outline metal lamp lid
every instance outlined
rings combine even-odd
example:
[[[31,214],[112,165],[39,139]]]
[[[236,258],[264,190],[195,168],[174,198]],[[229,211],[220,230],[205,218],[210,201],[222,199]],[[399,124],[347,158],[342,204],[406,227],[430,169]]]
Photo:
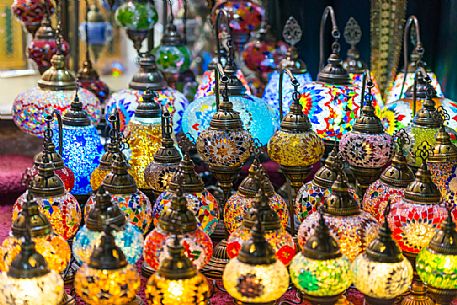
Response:
[[[31,193],[27,192],[26,202],[22,205],[22,211],[13,223],[11,229],[13,236],[18,237],[23,237],[26,233],[27,230],[30,230],[31,237],[38,237],[49,236],[53,231],[52,226],[48,218],[44,214],[39,211],[39,207],[37,202]]]
[[[129,166],[124,155],[120,150],[116,150],[115,154],[113,156],[113,161],[111,171],[105,178],[102,183],[102,185],[109,193],[114,194],[131,194],[136,193],[138,189],[135,181],[132,175],[128,173]]]
[[[157,118],[161,117],[161,108],[158,102],[154,99],[159,97],[158,96],[156,92],[155,92],[150,88],[148,88],[142,96],[142,100],[137,107],[134,115],[135,117],[144,118]]]
[[[186,233],[195,231],[198,227],[197,220],[193,212],[188,209],[187,205],[187,201],[183,194],[181,189],[178,189],[174,194],[172,199],[170,208],[165,211],[161,215],[159,219],[159,225],[164,231],[176,234]]]
[[[189,258],[184,254],[184,249],[181,243],[181,239],[176,234],[170,238],[174,238],[171,244],[167,246],[169,255],[164,258],[160,265],[158,270],[158,274],[165,279],[174,280],[190,279],[197,275],[197,268],[193,264]]]
[[[195,166],[188,153],[186,153],[184,159],[180,163],[178,169],[174,174],[169,185],[169,186],[172,191],[176,191],[179,187],[183,193],[201,193],[204,189],[204,184],[201,178],[197,174],[194,169]]]
[[[319,169],[314,176],[313,183],[323,188],[331,188],[336,179],[338,175],[336,163],[339,162],[338,157],[338,145],[334,145],[333,149],[329,154],[324,162],[324,166]]]
[[[128,263],[122,250],[116,245],[114,237],[112,234],[112,228],[108,226],[104,230],[104,235],[102,235],[100,245],[96,247],[91,256],[88,265],[89,267],[100,270],[111,270],[120,269],[126,267]]]
[[[234,111],[232,102],[230,102],[229,97],[228,83],[228,79],[223,77],[224,79],[225,88],[222,92],[223,99],[220,103],[217,112],[213,116],[210,123],[210,126],[215,129],[225,130],[242,129],[243,125],[238,112]]]
[[[428,249],[438,254],[447,255],[457,255],[457,236],[456,225],[453,219],[452,214],[452,209],[448,207],[448,214],[447,218],[443,223],[440,229],[436,233],[429,244]]]
[[[65,62],[65,55],[58,53],[52,56],[51,62],[52,66],[47,70],[43,74],[41,78],[38,82],[38,85],[41,89],[53,91],[72,91],[76,89],[76,84],[74,76],[72,75],[70,71],[66,69]]]
[[[445,130],[444,121],[450,118],[449,114],[447,113],[445,109],[441,108],[443,118],[443,122],[440,129],[436,135],[436,141],[434,146],[432,149],[430,154],[428,158],[428,162],[435,163],[435,162],[439,163],[444,162],[457,162],[457,146],[452,143],[449,133]]]
[[[45,151],[43,155],[43,162],[37,166],[38,174],[34,176],[31,180],[29,185],[28,190],[32,195],[39,197],[51,197],[58,196],[66,194],[65,193],[64,185],[61,179],[56,175],[54,171],[55,169],[53,165],[50,161],[49,153],[45,147]]]
[[[360,214],[361,211],[359,207],[358,203],[354,198],[349,192],[347,181],[345,176],[341,168],[337,178],[331,187],[332,191],[330,195],[325,199],[325,213],[336,216],[346,216]]]
[[[79,98],[78,93],[77,91],[76,91],[74,99],[71,103],[70,108],[63,116],[63,117],[62,121],[64,125],[75,126],[87,126],[91,125],[91,122],[89,116],[88,116],[86,111],[83,109],[83,105]]]
[[[172,138],[173,128],[172,129],[171,116],[168,111],[164,111],[162,115],[162,122],[161,120],[162,128],[162,137],[161,146],[156,152],[154,156],[154,161],[158,163],[164,164],[169,163],[177,163],[181,161],[181,156],[178,150],[175,146],[175,144]]]
[[[439,128],[442,123],[442,119],[441,115],[437,112],[436,104],[433,98],[436,97],[436,92],[430,83],[430,80],[428,76],[426,76],[427,80],[426,85],[425,100],[421,108],[417,112],[413,119],[413,123],[418,126],[426,128]],[[417,77],[418,82],[422,77]]]
[[[100,79],[100,78],[97,72],[94,68],[90,59],[91,58],[86,58],[82,65],[81,69],[78,71],[77,78],[80,81],[96,81]]]
[[[303,108],[299,102],[299,96],[298,88],[299,84],[296,78],[292,77],[292,85],[294,86],[294,90],[292,96],[293,101],[290,107],[290,111],[285,115],[281,123],[281,129],[288,132],[293,133],[302,133],[307,132],[311,130],[311,124],[309,120],[308,116],[303,113]]]
[[[372,103],[373,99],[373,95],[370,93],[373,87],[373,83],[370,79],[367,83],[367,92],[366,96],[362,97],[365,101],[365,104],[361,107],[361,112],[354,125],[353,130],[357,132],[371,134],[380,134],[384,133],[384,128],[382,123],[380,119],[376,116],[374,107]],[[367,77],[365,73],[364,78]]]
[[[96,194],[95,202],[95,206],[91,209],[87,217],[86,221],[86,225],[89,230],[99,232],[104,231],[104,227],[113,225],[119,228],[123,228],[127,222],[126,218],[124,214],[117,204],[114,204],[112,200],[111,195],[101,186],[98,190]]]
[[[139,68],[138,72],[134,74],[132,80],[129,84],[129,88],[135,90],[144,91],[149,88],[156,91],[159,90],[164,90],[167,88],[167,84],[165,80],[163,75],[157,67],[154,56],[148,53],[144,53],[146,54],[141,54],[139,61]]]

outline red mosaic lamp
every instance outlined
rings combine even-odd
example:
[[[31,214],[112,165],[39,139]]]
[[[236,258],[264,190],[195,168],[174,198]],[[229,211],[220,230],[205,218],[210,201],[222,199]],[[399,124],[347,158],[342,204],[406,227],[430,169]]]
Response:
[[[53,6],[51,0],[16,0],[11,4],[11,9],[13,13],[20,22],[22,22],[28,33],[34,35],[37,30],[40,26],[41,22],[46,14],[46,11],[53,12]]]

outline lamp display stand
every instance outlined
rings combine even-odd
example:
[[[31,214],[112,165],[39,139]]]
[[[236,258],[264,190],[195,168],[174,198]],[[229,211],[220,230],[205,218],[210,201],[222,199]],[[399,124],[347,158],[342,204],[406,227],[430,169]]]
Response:
[[[404,252],[404,256],[408,259],[413,267],[414,273],[414,277],[413,282],[411,286],[410,293],[404,297],[400,305],[435,305],[435,303],[427,294],[427,289],[423,282],[420,279],[416,271],[416,260],[417,254],[410,253]]]

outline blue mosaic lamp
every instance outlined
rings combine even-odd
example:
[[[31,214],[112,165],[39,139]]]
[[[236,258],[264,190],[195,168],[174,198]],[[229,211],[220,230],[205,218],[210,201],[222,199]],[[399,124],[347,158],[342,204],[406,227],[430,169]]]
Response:
[[[62,121],[62,130],[63,134],[62,141],[63,148],[62,153],[62,157],[64,164],[72,170],[75,176],[75,183],[71,193],[75,195],[87,195],[91,193],[90,176],[99,163],[101,155],[103,154],[103,147],[95,126],[91,124],[91,121],[83,107],[78,95],[77,91],[69,109],[64,115]],[[57,149],[59,145],[58,132],[54,132],[53,141]]]
[[[282,78],[280,70],[288,68],[299,83],[300,87],[304,87],[304,84],[312,81],[310,73],[309,73],[305,64],[298,56],[297,50],[294,46],[302,39],[302,31],[297,21],[294,17],[289,17],[283,29],[283,38],[289,45],[286,56],[282,61],[279,69],[272,72],[265,88],[263,98],[276,113],[281,110],[280,109],[279,99],[280,100],[278,88],[281,80],[282,79],[282,94],[283,98],[282,109],[282,115],[287,114],[291,105],[294,88],[291,82]]]
[[[226,35],[227,39],[226,44],[228,47],[229,55],[227,64],[223,69],[223,73],[229,78],[228,87],[230,98],[234,111],[238,112],[245,129],[251,134],[252,138],[258,139],[265,146],[279,125],[279,119],[270,106],[263,100],[254,96],[247,94],[245,88],[237,77],[236,74],[237,69],[234,62],[234,52],[230,35]],[[210,122],[217,110],[216,94],[211,96],[202,97],[195,100],[190,104],[184,112],[182,119],[182,129],[185,134],[189,135],[190,140],[195,141],[202,131],[209,128]],[[219,37],[219,17],[216,24],[217,37]],[[222,70],[222,66],[218,64],[218,70]],[[219,16],[226,13],[220,11]],[[214,89],[219,91],[219,88]],[[220,45],[218,40],[218,46]],[[218,88],[217,80],[216,84]]]

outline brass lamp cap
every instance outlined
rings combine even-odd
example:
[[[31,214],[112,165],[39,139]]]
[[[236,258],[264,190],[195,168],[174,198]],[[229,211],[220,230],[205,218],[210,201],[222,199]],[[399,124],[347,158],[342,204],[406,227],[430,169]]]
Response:
[[[246,89],[239,78],[236,76],[237,68],[235,64],[231,54],[234,52],[230,49],[234,48],[230,44],[229,49],[229,56],[228,61],[225,67],[224,68],[224,73],[226,77],[228,77],[227,89],[230,96],[238,96],[245,95],[246,93]],[[219,91],[222,95],[225,87],[221,86],[220,86]]]
[[[174,280],[189,279],[195,277],[197,274],[197,270],[189,258],[185,256],[184,251],[180,238],[176,234],[170,238],[174,238],[172,244],[168,245],[168,251],[169,255],[164,258],[160,265],[158,270],[158,274],[165,279]]]
[[[122,228],[127,223],[126,218],[124,214],[117,204],[113,204],[111,196],[102,185],[98,190],[96,194],[95,205],[90,211],[87,217],[86,221],[86,225],[89,230],[99,232],[103,231],[106,226],[114,225],[115,227]]]
[[[281,124],[281,129],[288,132],[295,133],[303,133],[311,130],[311,124],[309,120],[308,116],[303,113],[303,109],[301,105],[298,101],[298,96],[293,96],[294,100],[290,107],[290,111],[285,115]]]
[[[51,224],[46,216],[39,211],[39,207],[35,199],[31,193],[27,192],[27,199],[25,203],[22,207],[22,211],[13,223],[11,229],[13,236],[18,237],[22,237],[27,233],[25,232],[29,230],[32,237],[38,237],[47,236],[51,234],[53,230]]]
[[[440,129],[436,135],[436,142],[428,158],[428,162],[434,163],[437,162],[441,163],[442,162],[457,162],[457,147],[451,141],[450,137],[443,124]]]
[[[187,200],[183,195],[181,189],[178,189],[173,196],[170,208],[169,208],[162,213],[159,219],[159,225],[164,231],[176,234],[191,232],[195,231],[197,228],[197,220],[193,212],[187,208]]]
[[[440,127],[443,121],[441,116],[438,112],[436,108],[436,104],[433,98],[436,97],[436,92],[430,83],[430,79],[426,76],[427,77],[425,97],[425,101],[423,103],[422,108],[418,110],[413,120],[414,124],[420,127],[429,128],[436,128]],[[418,81],[423,78],[421,76],[417,76]]]
[[[43,162],[37,166],[38,174],[32,178],[28,190],[32,195],[39,197],[50,197],[62,195],[65,193],[64,185],[61,179],[55,174],[53,165],[50,161],[49,153],[45,149],[45,153],[43,155]]]
[[[77,91],[76,91],[74,99],[71,103],[70,108],[63,116],[62,121],[64,125],[75,126],[87,126],[91,125],[91,122],[87,113],[83,108],[83,105],[79,98],[78,93]]]
[[[392,237],[392,232],[390,229],[388,222],[388,216],[390,212],[391,206],[390,200],[384,211],[384,223],[380,228],[378,232],[378,236],[371,242],[366,251],[366,254],[369,259],[375,262],[384,263],[398,263],[403,261],[404,257],[401,250],[396,242]]]
[[[179,187],[183,193],[201,193],[204,189],[204,184],[200,177],[197,174],[194,169],[195,166],[187,152],[184,158],[181,162],[178,169],[173,176],[169,185],[171,190],[176,191]]]
[[[129,88],[135,90],[144,91],[150,88],[153,90],[163,90],[167,88],[167,84],[162,73],[158,69],[156,65],[155,58],[153,55],[146,53],[147,54],[142,54],[139,60],[139,71],[133,75],[132,81],[129,84]]]
[[[427,96],[427,84],[423,77],[417,77],[416,92],[416,98],[421,99],[425,99]],[[412,99],[414,95],[414,84],[410,86],[409,86],[405,92],[404,96],[406,97],[404,98]]]
[[[105,228],[104,233],[101,238],[101,242],[99,246],[95,248],[90,258],[88,265],[89,267],[100,270],[111,270],[120,269],[126,267],[128,264],[124,254],[120,248],[116,246],[115,240],[112,234],[112,230],[109,226]]]
[[[142,100],[137,107],[134,114],[135,117],[144,118],[157,118],[161,117],[161,108],[160,106],[155,100],[158,96],[156,92],[155,92],[150,88],[148,88],[142,96]]]
[[[55,31],[53,28],[49,17],[48,14],[45,14],[40,26],[36,32],[34,36],[34,39],[45,40],[52,40],[56,39],[57,36]]]
[[[248,175],[240,184],[238,191],[245,196],[249,198],[254,198],[258,192],[261,186],[265,191],[267,197],[270,197],[274,195],[274,189],[265,172],[262,165],[259,162],[257,158],[255,158],[250,167],[248,171]],[[260,175],[263,179],[259,180]]]
[[[329,154],[324,162],[324,166],[319,169],[314,176],[313,181],[315,184],[323,188],[331,188],[336,179],[338,174],[337,167],[336,163],[340,162],[338,159],[338,145],[334,145],[333,149]]]
[[[182,36],[178,33],[177,28],[174,23],[170,22],[166,25],[166,28],[164,33],[161,39],[161,44],[165,46],[175,46],[183,44],[183,40]]]
[[[91,60],[87,57],[79,71],[78,70],[77,79],[80,81],[94,81],[99,80],[99,76],[97,72],[93,67]]]
[[[276,255],[270,244],[269,244],[265,238],[265,231],[261,221],[262,219],[262,215],[260,215],[260,210],[257,210],[257,215],[251,238],[247,241],[243,243],[240,252],[238,256],[238,260],[243,263],[253,265],[274,264],[277,260]],[[260,190],[256,197],[255,206],[259,206],[263,204],[267,204],[267,199],[264,193]]]
[[[332,53],[328,59],[328,64],[319,72],[317,80],[323,82],[331,84],[340,85],[350,85],[350,78],[348,72],[344,69],[342,65],[342,61],[339,55],[340,54]]]
[[[105,152],[100,159],[100,164],[99,166],[101,170],[111,170],[111,166],[113,161],[113,156],[114,156],[116,152],[117,145],[112,143],[107,143],[106,146],[106,150]]]
[[[452,217],[452,209],[448,207],[448,214],[447,218],[443,223],[440,229],[436,233],[429,244],[428,249],[438,254],[449,255],[457,255],[457,236],[456,225]]]
[[[373,84],[370,79],[367,84],[368,94],[367,92],[366,99],[364,96],[365,101],[365,105],[362,106],[360,115],[357,119],[353,127],[353,131],[357,132],[369,134],[380,134],[384,133],[384,128],[382,123],[380,119],[376,116],[374,106],[373,108],[372,101],[373,97],[371,93],[372,87],[373,89]]]
[[[157,151],[154,156],[154,162],[165,164],[166,163],[177,163],[181,161],[181,156],[178,150],[175,146],[175,144],[172,138],[173,128],[172,130],[171,116],[168,111],[164,111],[162,115],[162,138],[161,147]]]
[[[38,86],[44,90],[57,91],[72,91],[76,89],[76,84],[74,76],[66,69],[65,64],[65,55],[57,53],[52,57],[51,61],[52,67],[44,72],[41,78],[38,82]]]
[[[111,171],[105,178],[102,183],[102,185],[109,193],[114,194],[132,194],[137,192],[137,186],[133,176],[128,173],[129,166],[124,155],[120,150],[116,150],[115,154],[113,156],[113,161]]]
[[[49,159],[49,160],[53,165],[56,170],[64,168],[64,164],[63,160],[60,155],[55,149],[55,145],[51,142],[48,141],[43,144],[47,146],[47,152]],[[44,160],[43,162],[45,152],[44,151],[40,151],[39,153],[34,156],[34,165],[38,167],[39,165],[44,163]]]
[[[243,126],[242,122],[240,118],[239,113],[233,110],[233,105],[229,99],[229,93],[228,84],[226,81],[225,85],[225,89],[223,91],[223,100],[220,102],[218,110],[213,116],[210,123],[210,127],[217,129],[224,130],[237,129],[241,129]]]
[[[319,215],[319,222],[315,229],[313,235],[309,237],[303,248],[302,252],[303,256],[313,259],[318,260],[325,260],[334,259],[342,256],[340,249],[336,241],[330,234],[328,226],[326,225],[324,215],[320,208],[318,211]]]
[[[359,214],[361,211],[359,207],[358,203],[349,192],[347,181],[345,176],[341,171],[341,170],[332,186],[332,191],[330,195],[325,199],[325,213],[336,216],[346,216]]]
[[[414,173],[411,169],[407,164],[407,161],[403,153],[397,150],[394,155],[392,161],[391,165],[384,170],[380,177],[381,181],[385,182],[387,184],[395,187],[406,188],[410,183],[414,181]]]
[[[42,255],[36,251],[35,244],[31,239],[30,234],[29,236],[28,232],[26,237],[22,244],[20,253],[15,257],[11,264],[7,273],[8,277],[19,279],[30,279],[40,277],[49,273],[48,265],[47,265],[46,261]]]

